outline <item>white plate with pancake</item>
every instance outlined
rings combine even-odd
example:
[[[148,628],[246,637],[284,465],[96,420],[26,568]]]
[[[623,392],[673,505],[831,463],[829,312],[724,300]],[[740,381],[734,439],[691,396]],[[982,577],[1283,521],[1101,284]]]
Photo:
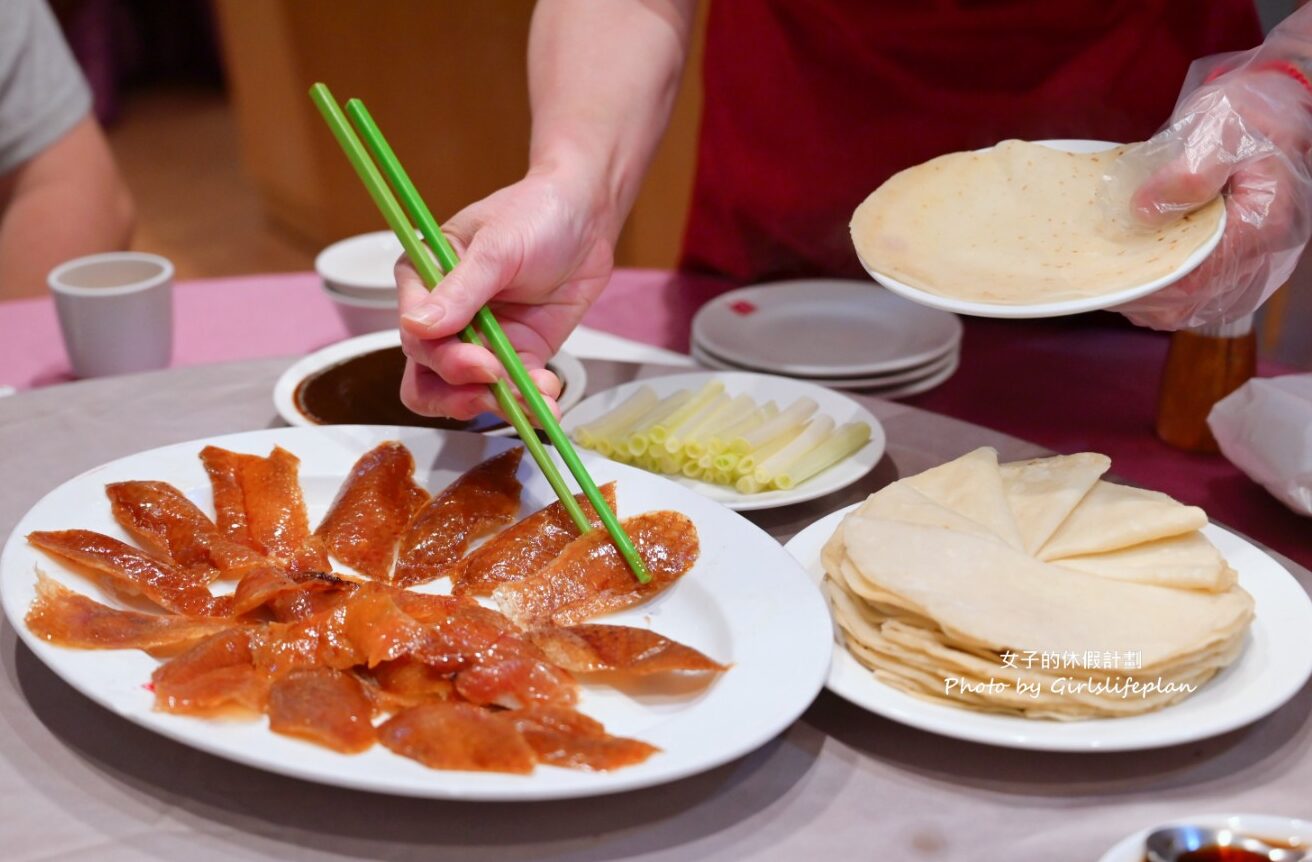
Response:
[[[1221,206],[1218,224],[1208,237],[1171,271],[1111,292],[1054,301],[1006,304],[958,298],[911,284],[907,279],[890,274],[879,265],[867,260],[858,246],[858,256],[867,272],[880,284],[902,297],[927,307],[966,315],[999,318],[1036,318],[1062,316],[1115,307],[1146,296],[1183,278],[1199,266],[1215,248],[1223,236],[1226,222],[1225,208]],[[1098,153],[1121,145],[1112,142],[1085,140],[1049,140],[1033,142],[1049,149],[1073,153]]]
[[[90,700],[74,705],[92,722],[105,720],[99,707],[181,744],[253,767],[324,784],[406,796],[475,800],[539,800],[608,794],[670,782],[739,758],[779,734],[801,714],[821,688],[832,650],[829,619],[823,600],[795,561],[764,531],[718,504],[662,478],[583,452],[579,453],[597,483],[616,481],[619,516],[670,508],[689,516],[699,532],[700,554],[693,568],[672,587],[645,603],[596,621],[652,628],[733,666],[708,685],[693,686],[674,680],[618,688],[584,683],[579,708],[614,733],[644,739],[663,750],[643,763],[608,773],[540,766],[530,775],[431,770],[378,745],[352,757],[268,730],[266,720],[208,720],[156,711],[146,685],[159,661],[138,650],[80,650],[51,645],[28,630],[23,618],[34,598],[37,568],[66,586],[107,604],[122,606],[95,583],[26,543],[30,531],[82,528],[129,540],[112,516],[104,485],[125,479],[171,482],[204,510],[212,513],[209,481],[197,454],[206,444],[263,455],[279,444],[300,458],[300,479],[311,525],[319,523],[359,456],[383,441],[401,440],[415,456],[418,483],[438,490],[477,462],[519,444],[504,438],[410,427],[345,426],[278,428],[209,438],[146,451],[105,464],[67,481],[46,495],[20,520],[0,555],[0,601],[16,634],[44,665]],[[517,475],[524,484],[521,513],[531,512],[555,499],[539,468],[525,457]],[[442,579],[420,590],[449,592],[450,582]]]
[[[1308,632],[1312,631],[1312,601],[1299,583],[1279,563],[1252,543],[1225,529],[1209,524],[1202,531],[1238,573],[1238,582],[1255,600],[1255,616],[1240,657],[1188,698],[1164,709],[1136,716],[1068,721],[1040,720],[977,712],[931,702],[883,684],[848,652],[835,628],[836,647],[827,686],[836,694],[869,711],[906,725],[949,737],[1005,747],[1032,750],[1083,752],[1138,750],[1181,744],[1221,734],[1252,723],[1276,710],[1297,693],[1312,674],[1312,651],[1308,647]],[[820,550],[855,504],[826,516],[794,537],[786,546],[818,584],[825,576],[820,559]]]
[[[562,417],[561,426],[570,435],[580,426],[595,420],[621,405],[641,387],[650,387],[661,399],[681,390],[698,390],[713,379],[723,381],[726,392],[732,396],[747,394],[760,404],[772,400],[783,406],[804,397],[814,399],[818,406],[817,414],[830,416],[838,426],[848,422],[865,422],[872,429],[869,441],[853,454],[788,490],[769,490],[747,495],[732,487],[717,485],[681,476],[665,477],[737,512],[779,507],[818,498],[856,482],[872,470],[885,452],[886,435],[878,419],[865,408],[845,395],[807,382],[781,377],[741,372],[701,372],[641,379],[589,396]]]
[[[692,343],[706,353],[739,369],[802,378],[869,377],[912,369],[934,362],[958,347],[963,329],[957,317],[912,303],[863,281],[828,279],[808,279],[750,286],[725,293],[703,306],[693,319]]]

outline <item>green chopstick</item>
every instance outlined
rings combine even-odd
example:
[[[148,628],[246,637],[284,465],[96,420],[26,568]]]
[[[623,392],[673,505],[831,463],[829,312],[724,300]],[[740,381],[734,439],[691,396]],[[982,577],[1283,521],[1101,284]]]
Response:
[[[365,107],[357,98],[350,101],[346,107],[428,242],[428,248],[419,242],[409,221],[325,84],[317,83],[310,89],[310,99],[315,103],[388,224],[396,234],[424,283],[431,290],[458,262],[458,258]],[[639,582],[648,583],[651,577],[633,543],[606,502],[512,346],[490,311],[485,306],[476,313],[475,322],[492,353],[497,357],[580,486]],[[504,380],[499,378],[491,387],[497,400],[580,531],[587,532],[592,527]],[[473,325],[466,327],[460,337],[468,343],[483,345]],[[429,247],[443,269],[438,269],[429,253]]]
[[[316,85],[311,95],[385,219],[401,241],[421,278],[430,290],[443,276],[429,253],[416,238],[414,230],[329,91],[322,85]],[[590,522],[573,496],[505,381],[500,379],[490,386],[498,402],[542,469],[553,489],[580,530],[585,532],[591,528]],[[461,338],[469,343],[481,344],[481,340],[471,325],[461,333]]]

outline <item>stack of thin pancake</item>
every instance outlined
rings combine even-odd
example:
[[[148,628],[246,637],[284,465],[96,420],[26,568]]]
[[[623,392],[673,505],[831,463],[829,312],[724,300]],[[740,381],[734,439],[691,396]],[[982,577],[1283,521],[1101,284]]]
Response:
[[[1070,719],[1132,715],[1157,709],[1185,698],[1240,654],[1254,605],[1221,555],[1199,531],[1207,522],[1205,513],[1158,493],[1101,481],[1110,459],[1090,453],[999,465],[995,450],[982,448],[944,465],[887,486],[846,516],[824,549],[825,587],[848,650],[882,682],[916,695],[969,708],[1041,718]]]

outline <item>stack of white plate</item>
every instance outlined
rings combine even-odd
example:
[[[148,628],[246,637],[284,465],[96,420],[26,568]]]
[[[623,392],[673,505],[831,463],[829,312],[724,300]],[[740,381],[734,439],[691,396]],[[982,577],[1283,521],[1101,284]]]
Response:
[[[325,248],[316,258],[315,267],[325,293],[333,302],[348,332],[357,335],[396,328],[398,323],[398,295],[393,273],[394,266],[402,251],[401,243],[391,231],[379,231],[346,238]]]
[[[712,369],[757,371],[802,379],[833,388],[856,390],[890,399],[926,392],[947,380],[958,369],[962,326],[955,314],[918,305],[865,281],[833,280],[797,280],[747,287],[721,295],[698,311],[692,325],[692,357]]]

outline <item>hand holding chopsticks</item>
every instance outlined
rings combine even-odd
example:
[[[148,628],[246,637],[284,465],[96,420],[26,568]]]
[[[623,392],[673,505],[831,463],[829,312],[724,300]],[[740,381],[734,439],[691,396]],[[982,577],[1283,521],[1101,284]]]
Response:
[[[383,216],[404,247],[409,258],[430,291],[459,260],[397,158],[359,99],[349,100],[347,110],[357,129],[353,128],[326,86],[317,82],[309,93]],[[485,307],[477,312],[473,323],[460,334],[465,342],[485,346],[495,355],[569,469],[637,579],[644,584],[651,578],[636,549],[605,501],[516,352],[490,311]],[[592,527],[503,378],[491,384],[494,396],[581,533]],[[427,247],[417,239],[411,217],[424,237]]]

